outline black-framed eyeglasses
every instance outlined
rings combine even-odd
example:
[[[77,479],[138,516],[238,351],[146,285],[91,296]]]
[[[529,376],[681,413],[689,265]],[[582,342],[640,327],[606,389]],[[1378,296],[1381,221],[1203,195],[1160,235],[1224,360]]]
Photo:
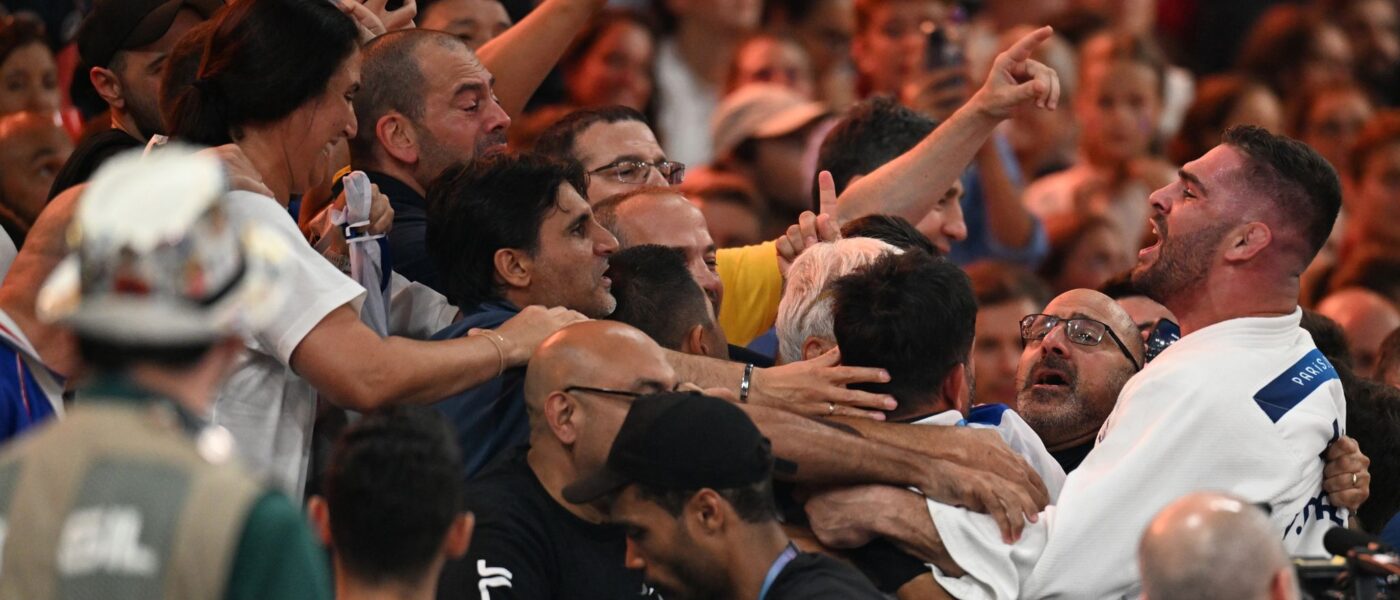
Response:
[[[620,390],[574,385],[563,388],[563,392],[567,393],[584,392],[596,394],[624,397],[628,399],[634,399],[657,392],[652,391],[644,392],[636,392],[628,390]],[[668,391],[675,391],[679,390],[682,384],[678,384]]]
[[[1085,346],[1096,346],[1100,344],[1105,334],[1109,336],[1138,371],[1142,366],[1119,337],[1107,324],[1093,319],[1081,317],[1065,318],[1044,314],[1032,314],[1024,317],[1020,322],[1021,337],[1023,345],[1033,341],[1041,340],[1063,322],[1066,336],[1073,343]]]
[[[634,160],[620,160],[588,172],[590,175],[610,172],[617,182],[633,184],[643,183],[647,180],[650,170],[654,169],[671,185],[677,185],[683,182],[687,166],[682,163],[666,160],[659,161],[654,163]]]

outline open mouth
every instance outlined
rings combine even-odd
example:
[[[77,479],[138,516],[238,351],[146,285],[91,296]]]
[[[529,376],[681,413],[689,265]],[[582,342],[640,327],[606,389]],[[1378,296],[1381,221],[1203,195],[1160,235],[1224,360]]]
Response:
[[[1069,386],[1070,382],[1069,377],[1063,371],[1048,368],[1037,371],[1032,380],[1033,387],[1054,388],[1065,388]]]
[[[1157,221],[1154,219],[1149,221],[1151,231],[1153,240],[1151,244],[1139,250],[1138,255],[1140,258],[1153,253],[1160,249],[1163,242],[1163,236],[1161,232]]]

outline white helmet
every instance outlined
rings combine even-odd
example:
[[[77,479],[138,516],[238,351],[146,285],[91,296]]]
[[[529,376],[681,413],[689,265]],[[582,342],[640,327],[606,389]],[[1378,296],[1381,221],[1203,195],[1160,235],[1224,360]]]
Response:
[[[286,294],[277,281],[288,249],[283,239],[269,229],[232,221],[222,206],[228,189],[224,168],[216,157],[196,154],[190,147],[168,146],[144,157],[137,149],[112,158],[97,172],[80,198],[67,236],[72,253],[58,265],[40,292],[36,309],[41,319],[65,324],[82,335],[116,343],[150,346],[179,346],[206,343],[258,327],[280,308]]]

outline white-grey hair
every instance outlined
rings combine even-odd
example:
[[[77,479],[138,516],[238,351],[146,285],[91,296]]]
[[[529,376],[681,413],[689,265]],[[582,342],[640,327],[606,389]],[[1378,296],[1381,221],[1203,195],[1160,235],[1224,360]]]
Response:
[[[872,238],[854,237],[831,243],[820,243],[808,249],[791,264],[776,319],[776,330],[779,342],[779,359],[784,363],[802,360],[802,348],[809,336],[834,341],[833,300],[825,292],[831,282],[873,262],[886,253],[902,254],[902,250],[883,241]]]

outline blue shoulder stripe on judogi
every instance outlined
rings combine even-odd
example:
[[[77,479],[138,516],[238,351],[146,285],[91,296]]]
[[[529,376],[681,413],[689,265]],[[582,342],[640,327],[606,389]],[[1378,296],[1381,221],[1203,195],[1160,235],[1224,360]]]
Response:
[[[1332,365],[1319,350],[1313,349],[1254,395],[1254,400],[1273,422],[1277,422],[1285,414],[1327,381],[1338,379],[1338,375]]]
[[[1000,426],[1003,413],[1010,408],[1007,405],[999,403],[993,403],[975,406],[970,410],[967,419],[969,423],[979,424],[993,427]]]

